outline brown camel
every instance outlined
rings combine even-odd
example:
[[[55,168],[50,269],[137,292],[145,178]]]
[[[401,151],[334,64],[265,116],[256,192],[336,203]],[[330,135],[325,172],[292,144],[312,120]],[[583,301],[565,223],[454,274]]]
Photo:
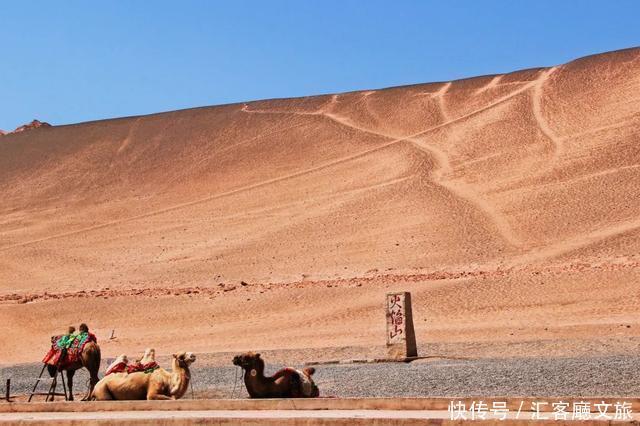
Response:
[[[96,342],[89,341],[85,344],[78,361],[63,368],[67,375],[68,391],[68,396],[70,401],[74,401],[73,390],[73,380],[76,369],[87,368],[90,375],[90,379],[88,392],[82,400],[88,400],[91,398],[93,390],[99,379],[98,375],[101,359],[101,355],[100,348]],[[50,376],[54,379],[59,369],[59,366],[47,364],[47,370]]]
[[[195,355],[190,352],[181,352],[173,355],[172,366],[172,371],[168,372],[161,367],[150,373],[141,372],[127,373],[114,373],[107,375],[96,384],[93,394],[93,400],[160,400],[179,399],[186,393],[191,377],[189,367],[196,359]]]
[[[278,371],[272,377],[265,377],[264,372],[265,364],[259,353],[248,353],[238,355],[233,358],[233,364],[241,367],[244,371],[244,383],[251,398],[294,398],[315,397],[319,396],[319,391],[311,377],[315,373],[315,368],[305,368],[301,371],[291,368],[284,368]]]

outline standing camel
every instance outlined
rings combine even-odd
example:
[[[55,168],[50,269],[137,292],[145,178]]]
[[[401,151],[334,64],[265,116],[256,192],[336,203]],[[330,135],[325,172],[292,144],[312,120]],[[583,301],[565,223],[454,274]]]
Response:
[[[244,383],[251,398],[294,398],[315,397],[319,396],[319,390],[312,379],[315,369],[310,367],[305,368],[301,371],[291,368],[284,368],[276,372],[273,376],[269,377],[264,376],[265,364],[259,353],[248,353],[238,355],[233,358],[233,364],[241,367],[244,371]]]
[[[47,364],[47,370],[50,376],[55,379],[56,374],[60,370],[66,371],[69,397],[70,402],[74,400],[73,389],[73,380],[76,370],[86,367],[90,375],[90,383],[88,391],[86,395],[82,400],[90,400],[94,388],[99,379],[98,375],[101,359],[101,355],[100,348],[97,343],[92,341],[86,343],[77,361],[63,366]]]
[[[79,326],[82,337],[84,336],[82,340],[75,334],[75,327],[69,327],[67,335],[52,337],[52,347],[43,360],[46,365],[49,374],[55,382],[57,372],[62,370],[67,372],[68,391],[68,397],[70,401],[74,401],[73,388],[73,379],[75,371],[84,367],[89,371],[90,377],[90,385],[87,393],[83,400],[90,400],[94,387],[99,379],[98,375],[101,359],[101,353],[95,335],[89,332],[88,326],[84,323]],[[60,341],[64,342],[62,347],[58,345]],[[73,343],[75,347],[71,349]]]

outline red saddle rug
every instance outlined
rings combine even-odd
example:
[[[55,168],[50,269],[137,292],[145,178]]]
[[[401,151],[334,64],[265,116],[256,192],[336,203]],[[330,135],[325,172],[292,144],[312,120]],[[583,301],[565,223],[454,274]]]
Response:
[[[110,375],[108,374],[127,372],[125,373],[143,372],[148,374],[161,367],[154,361],[144,364],[137,363],[133,364],[128,364],[123,361],[111,366],[110,366],[108,370],[106,371],[105,376]]]
[[[63,358],[63,349],[59,343],[64,336],[62,335],[51,337],[51,347],[43,359],[43,363],[56,366],[60,369],[65,369],[80,362],[80,356],[86,344],[90,342],[97,342],[96,336],[92,333],[82,333],[74,339],[66,350],[66,354]]]

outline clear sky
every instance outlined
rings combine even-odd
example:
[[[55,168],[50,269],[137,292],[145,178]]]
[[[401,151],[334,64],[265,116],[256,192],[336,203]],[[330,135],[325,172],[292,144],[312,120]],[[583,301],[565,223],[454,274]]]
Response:
[[[258,99],[299,96],[445,80],[561,63],[584,55],[640,45],[640,0],[597,1],[579,0],[492,1],[488,0],[396,1],[356,0],[240,1],[44,1],[0,0],[0,129],[10,130],[34,118],[59,124]]]

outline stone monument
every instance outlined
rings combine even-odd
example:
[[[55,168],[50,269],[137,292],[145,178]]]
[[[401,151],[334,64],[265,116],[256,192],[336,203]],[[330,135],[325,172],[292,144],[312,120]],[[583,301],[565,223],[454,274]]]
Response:
[[[412,315],[411,294],[408,292],[399,292],[397,293],[388,293],[386,296],[386,304],[385,308],[386,314],[386,328],[387,334],[386,343],[388,355],[391,358],[398,359],[417,356],[417,348]]]

